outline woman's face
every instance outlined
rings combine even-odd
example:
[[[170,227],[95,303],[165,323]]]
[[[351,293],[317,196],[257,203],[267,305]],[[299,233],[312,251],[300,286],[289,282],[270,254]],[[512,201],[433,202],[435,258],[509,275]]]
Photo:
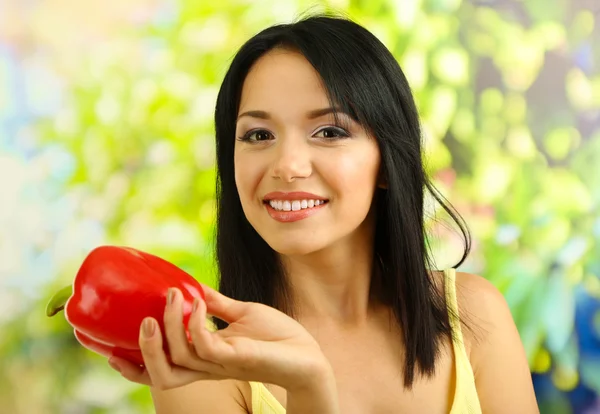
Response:
[[[361,126],[344,113],[336,113],[343,126],[335,124],[334,117],[319,75],[300,53],[282,50],[273,50],[259,59],[248,74],[243,87],[236,129],[235,156],[235,181],[245,215],[253,227],[274,250],[285,255],[305,255],[344,242],[357,243],[356,239],[367,235],[373,223],[366,220],[377,184],[380,161],[380,155],[377,143]]]

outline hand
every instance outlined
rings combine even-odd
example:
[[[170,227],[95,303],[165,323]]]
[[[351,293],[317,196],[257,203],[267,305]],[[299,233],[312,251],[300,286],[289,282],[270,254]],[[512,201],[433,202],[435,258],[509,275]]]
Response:
[[[183,323],[182,293],[175,289],[172,303],[166,306],[164,316],[165,335],[171,359],[170,361],[163,349],[163,340],[156,320],[149,318],[145,319],[140,330],[139,342],[146,368],[139,367],[125,360],[114,357],[109,360],[110,365],[129,380],[161,389],[176,388],[200,380],[232,379],[264,382],[278,385],[288,390],[301,390],[309,386],[317,375],[327,374],[331,369],[318,344],[305,328],[296,321],[278,310],[262,304],[237,301],[203,285],[206,296],[206,303],[200,300],[190,318],[188,328],[191,340],[188,341]],[[207,312],[229,323],[228,328],[211,333],[206,327]]]

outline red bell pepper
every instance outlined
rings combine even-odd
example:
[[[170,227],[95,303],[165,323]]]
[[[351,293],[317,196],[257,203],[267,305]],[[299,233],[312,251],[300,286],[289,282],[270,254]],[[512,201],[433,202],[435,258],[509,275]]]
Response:
[[[184,299],[183,318],[186,329],[190,316],[194,298],[205,299],[203,288],[192,276],[176,266],[156,256],[129,247],[101,246],[91,251],[82,264],[74,280],[73,286],[68,286],[57,293],[49,302],[46,311],[49,317],[64,309],[65,318],[74,329],[74,335],[81,345],[105,357],[117,356],[143,366],[143,360],[138,343],[139,329],[144,318],[150,316],[157,320],[164,336],[163,316],[168,288],[177,287],[183,294]],[[169,354],[164,339],[165,351]]]

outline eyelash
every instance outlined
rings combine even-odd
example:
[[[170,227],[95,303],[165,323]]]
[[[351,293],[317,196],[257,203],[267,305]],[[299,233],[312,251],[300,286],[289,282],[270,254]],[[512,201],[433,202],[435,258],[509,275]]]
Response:
[[[325,127],[319,130],[317,133],[318,134],[324,131],[332,131],[336,136],[331,138],[327,138],[323,137],[322,139],[328,141],[334,141],[342,139],[349,138],[350,134],[345,130],[339,127],[328,126],[330,127]],[[258,133],[266,133],[272,136],[270,132],[264,129],[252,129],[242,136],[237,138],[240,141],[252,143],[256,143],[263,142],[269,140],[256,140],[250,139],[251,136]]]

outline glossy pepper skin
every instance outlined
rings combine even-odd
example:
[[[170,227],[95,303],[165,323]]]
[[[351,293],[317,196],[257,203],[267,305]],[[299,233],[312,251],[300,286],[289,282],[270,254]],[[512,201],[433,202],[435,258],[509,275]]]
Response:
[[[192,309],[194,298],[205,299],[202,287],[192,276],[176,266],[156,256],[129,247],[109,246],[101,246],[91,251],[85,259],[76,275],[73,285],[60,290],[50,301],[47,308],[47,315],[52,316],[64,308],[65,318],[74,329],[75,338],[85,347],[107,357],[116,356],[124,358],[139,365],[144,365],[138,342],[140,325],[145,317],[151,316],[157,320],[164,336],[163,316],[169,287],[177,287],[184,295],[184,325],[187,326]]]

